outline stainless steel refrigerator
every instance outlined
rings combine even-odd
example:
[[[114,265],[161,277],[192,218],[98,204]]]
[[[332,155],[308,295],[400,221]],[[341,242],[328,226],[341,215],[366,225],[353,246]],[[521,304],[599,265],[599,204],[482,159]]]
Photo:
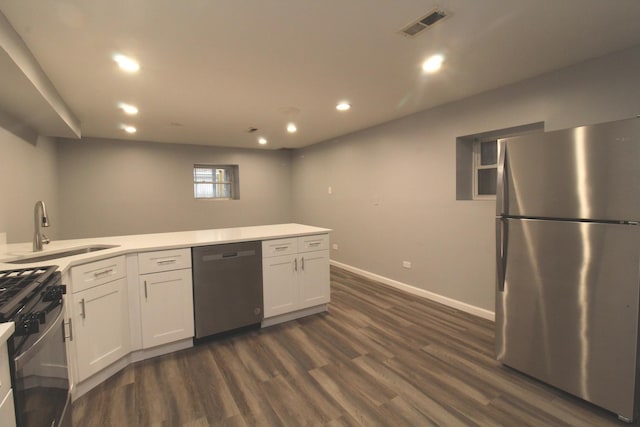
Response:
[[[534,134],[500,140],[497,191],[496,246],[497,256],[496,329],[497,359],[504,364],[613,412],[621,419],[629,422],[638,416],[639,364],[638,354],[640,282],[640,119],[630,119],[573,129]]]

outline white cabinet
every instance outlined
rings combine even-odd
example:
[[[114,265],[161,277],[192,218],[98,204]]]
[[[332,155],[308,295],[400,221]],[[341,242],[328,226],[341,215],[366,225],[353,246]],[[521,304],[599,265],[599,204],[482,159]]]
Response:
[[[138,257],[139,274],[155,273],[165,271],[169,271],[181,269],[187,269],[191,268],[191,253],[190,248],[180,248],[178,249],[157,251],[140,253]]]
[[[127,292],[127,281],[125,275],[125,261],[123,256],[74,267],[71,271],[71,314],[73,333],[73,347],[75,354],[76,378],[81,382],[129,353],[129,332]]]
[[[329,242],[329,234],[324,234],[294,238],[263,241],[263,280],[264,310],[265,318],[277,316],[295,311],[328,303],[330,299],[329,256],[328,246]]]
[[[329,250],[323,250],[305,253],[299,255],[301,267],[299,272],[300,300],[299,308],[305,308],[328,303],[330,299]]]
[[[11,388],[8,392],[0,402],[0,420],[2,420],[2,427],[16,427],[15,416],[15,409],[13,395]]]
[[[0,345],[0,425],[10,427],[16,427],[13,395],[11,387],[9,368],[8,351],[7,343],[3,341]]]
[[[138,257],[139,271],[139,288],[141,305],[140,310],[142,329],[142,345],[145,349],[193,337],[194,333],[191,257],[190,248],[184,249],[140,253]]]
[[[264,313],[265,318],[282,314],[297,310],[300,296],[298,281],[298,273],[296,270],[297,254],[263,258],[263,291]]]

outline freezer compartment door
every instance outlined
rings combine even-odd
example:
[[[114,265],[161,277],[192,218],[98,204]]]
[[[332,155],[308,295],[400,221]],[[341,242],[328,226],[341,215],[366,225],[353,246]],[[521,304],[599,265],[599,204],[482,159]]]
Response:
[[[498,171],[497,215],[529,217],[581,219],[621,221],[640,221],[640,168],[638,164],[640,157],[640,118],[559,131],[532,134],[500,141],[500,159]]]
[[[504,283],[498,284],[496,303],[496,340],[498,361],[627,418],[634,418],[638,330],[640,226],[613,224],[555,221],[504,219],[497,232],[505,241],[502,255]]]

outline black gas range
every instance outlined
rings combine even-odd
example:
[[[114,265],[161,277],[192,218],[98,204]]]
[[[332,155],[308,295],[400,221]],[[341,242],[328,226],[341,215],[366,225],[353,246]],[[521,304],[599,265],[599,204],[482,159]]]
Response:
[[[18,427],[71,425],[71,415],[64,324],[64,295],[67,289],[61,282],[61,275],[56,266],[46,266],[0,271],[0,322],[15,322],[15,332],[8,341],[10,371],[16,411],[16,419]]]

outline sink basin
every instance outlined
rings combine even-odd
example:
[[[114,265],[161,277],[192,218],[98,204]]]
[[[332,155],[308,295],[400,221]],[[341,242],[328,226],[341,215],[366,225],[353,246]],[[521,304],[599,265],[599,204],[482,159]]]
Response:
[[[45,255],[41,255],[25,257],[16,260],[10,261],[6,261],[6,263],[13,264],[21,264],[32,263],[51,260],[78,255],[99,251],[112,248],[118,247],[118,245],[97,245],[93,246],[79,248],[76,248],[61,252],[51,253]]]

